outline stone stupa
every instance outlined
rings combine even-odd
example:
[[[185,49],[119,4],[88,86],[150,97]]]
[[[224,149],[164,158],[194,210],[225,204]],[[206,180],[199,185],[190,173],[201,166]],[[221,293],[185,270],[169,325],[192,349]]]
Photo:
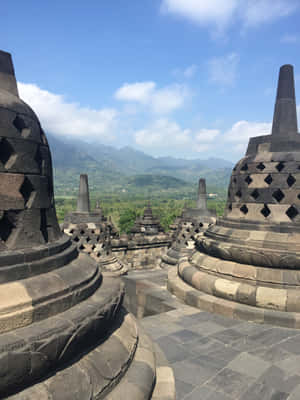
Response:
[[[167,233],[165,233],[158,219],[153,214],[150,203],[149,201],[142,216],[137,218],[133,227],[129,235],[121,235],[120,238],[113,238],[111,242],[113,253],[117,253],[117,258],[123,261],[128,265],[129,269],[147,269],[160,268],[160,262],[162,254],[164,254],[171,243],[171,236]]]
[[[283,65],[280,70],[272,130],[271,134],[250,139],[245,157],[239,161],[233,170],[228,192],[228,198],[224,217],[218,219],[216,224],[210,227],[197,242],[197,251],[189,258],[180,259],[177,276],[172,272],[169,277],[169,289],[198,307],[249,320],[300,328],[300,137],[298,133],[293,71],[292,65]]]
[[[78,250],[88,254],[97,261],[102,269],[102,272],[113,276],[117,276],[126,274],[128,269],[124,261],[120,261],[112,252],[111,245],[111,236],[116,237],[116,232],[113,224],[104,217],[102,210],[98,201],[95,211],[91,212],[90,205],[88,178],[87,174],[81,174],[79,188],[77,204],[77,210],[66,215],[62,226],[63,232],[70,236],[73,243],[76,244]]]
[[[156,363],[151,341],[140,329],[133,316],[122,307],[124,292],[123,283],[117,278],[104,278],[96,262],[86,254],[79,253],[68,237],[62,234],[57,221],[54,202],[51,156],[45,135],[36,116],[29,106],[19,99],[11,55],[0,50],[0,277],[0,367],[1,371],[0,388],[0,398],[14,400],[88,400],[105,399],[116,400],[122,398],[141,400],[150,399],[154,396],[159,380],[156,376]]]
[[[198,185],[198,191],[196,207],[194,208],[189,208],[185,207],[182,212],[182,214],[177,223],[177,227],[173,237],[173,241],[171,246],[167,253],[162,256],[161,267],[164,268],[177,265],[180,257],[184,254],[189,254],[194,248],[194,240],[200,235],[212,224],[216,222],[216,213],[207,209],[207,200],[206,183],[205,179],[201,178],[200,177]]]
[[[131,230],[131,233],[135,235],[139,234],[147,236],[152,236],[157,235],[161,233],[164,233],[164,230],[160,224],[159,220],[153,216],[153,214],[150,202],[149,201],[145,209],[142,217],[138,217],[136,220],[134,225]]]

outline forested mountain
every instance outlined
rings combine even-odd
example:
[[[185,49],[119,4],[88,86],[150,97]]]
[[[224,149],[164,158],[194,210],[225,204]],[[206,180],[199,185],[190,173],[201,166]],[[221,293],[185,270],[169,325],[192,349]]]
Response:
[[[77,189],[80,172],[89,174],[90,190],[114,191],[123,190],[127,191],[149,188],[173,189],[186,186],[194,186],[200,176],[206,178],[208,186],[223,188],[227,187],[233,164],[225,160],[212,158],[205,160],[198,159],[194,160],[188,160],[169,157],[153,157],[130,147],[125,147],[118,149],[111,146],[96,144],[89,144],[79,140],[62,139],[49,134],[47,135],[52,153],[56,192],[67,194]]]

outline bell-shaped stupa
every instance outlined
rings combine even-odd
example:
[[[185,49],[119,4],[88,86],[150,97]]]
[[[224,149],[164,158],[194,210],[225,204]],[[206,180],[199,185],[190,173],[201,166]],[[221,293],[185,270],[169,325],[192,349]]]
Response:
[[[77,210],[67,214],[62,227],[64,233],[70,236],[72,241],[77,247],[78,251],[88,254],[97,261],[102,270],[106,275],[117,276],[126,274],[128,269],[125,262],[119,260],[112,254],[111,241],[111,237],[117,237],[117,233],[114,226],[111,221],[104,216],[98,200],[95,211],[91,212],[90,205],[88,178],[87,174],[81,174],[79,188],[77,203]]]
[[[224,217],[218,219],[216,224],[207,229],[203,237],[197,241],[197,251],[188,259],[181,259],[178,270],[178,278],[188,284],[187,288],[196,289],[193,293],[197,298],[197,291],[201,292],[197,300],[200,307],[221,312],[246,319],[300,328],[300,136],[298,132],[293,70],[292,65],[283,65],[280,70],[278,87],[273,121],[272,134],[251,138],[244,158],[239,161],[233,170],[228,192],[228,198]],[[170,277],[169,287],[175,289],[177,279]]]
[[[174,232],[172,245],[165,255],[163,255],[160,266],[164,268],[177,265],[179,259],[183,254],[188,255],[194,248],[194,240],[200,235],[212,224],[216,222],[216,213],[207,208],[207,203],[206,180],[200,177],[198,185],[198,190],[196,206],[195,208],[189,208],[185,207],[180,218],[178,218],[176,231]]]
[[[78,252],[75,245],[61,232],[57,221],[54,203],[51,156],[45,135],[35,114],[19,97],[10,54],[0,51],[0,352],[0,398],[15,400],[84,400],[132,398],[137,399],[151,399],[157,391],[156,363],[151,341],[141,331],[133,316],[123,308],[124,287],[119,279],[103,277],[97,263],[89,256]]]

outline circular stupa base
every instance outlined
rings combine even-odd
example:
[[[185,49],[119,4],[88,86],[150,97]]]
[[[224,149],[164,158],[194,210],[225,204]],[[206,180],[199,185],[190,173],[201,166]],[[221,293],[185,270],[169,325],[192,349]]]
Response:
[[[222,315],[226,317],[244,320],[250,322],[267,324],[296,329],[300,329],[300,313],[279,311],[270,309],[261,308],[240,303],[211,295],[199,290],[195,289],[191,285],[186,283],[178,274],[177,270],[171,268],[168,272],[168,278],[167,287],[169,291],[186,304],[206,311]]]
[[[122,261],[118,260],[115,256],[111,254],[106,257],[101,258],[98,261],[100,265],[103,275],[106,276],[116,277],[126,275],[128,272],[128,268],[126,264]]]
[[[211,311],[221,310],[221,313],[227,315],[257,322],[267,322],[276,325],[300,328],[300,271],[267,268],[241,264],[216,258],[196,251],[189,257],[182,257],[179,262],[177,271],[169,276],[168,288],[176,294],[178,288],[182,282],[185,289],[179,290],[180,298],[190,304]]]

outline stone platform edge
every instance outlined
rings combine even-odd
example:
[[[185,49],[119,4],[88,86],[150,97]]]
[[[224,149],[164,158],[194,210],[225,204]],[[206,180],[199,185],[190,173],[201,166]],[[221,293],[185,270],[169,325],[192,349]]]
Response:
[[[178,276],[177,269],[173,268],[168,271],[167,289],[179,299],[188,305],[195,307],[202,310],[207,311],[229,317],[257,323],[261,323],[290,328],[300,329],[300,313],[286,312],[260,308],[247,305],[224,299],[210,295],[195,289],[186,283]]]

